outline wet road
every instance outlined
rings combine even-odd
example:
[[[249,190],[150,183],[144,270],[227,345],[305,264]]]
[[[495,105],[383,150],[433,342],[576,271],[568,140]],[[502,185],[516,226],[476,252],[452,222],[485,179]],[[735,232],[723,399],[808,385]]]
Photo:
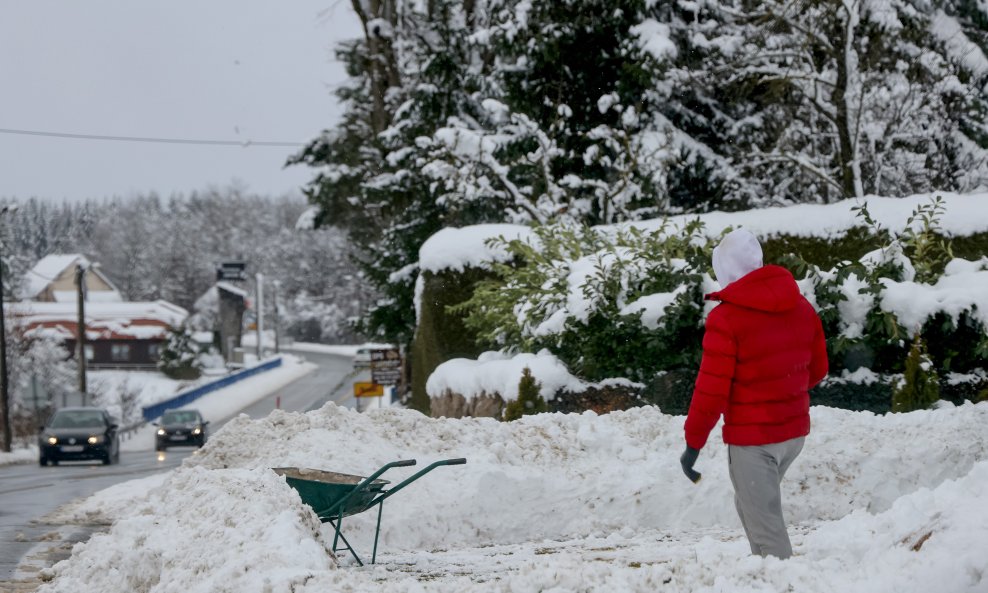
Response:
[[[60,527],[38,522],[41,518],[63,505],[124,481],[145,477],[175,468],[197,449],[190,447],[171,448],[164,454],[155,453],[152,442],[148,442],[145,451],[139,442],[123,442],[119,464],[108,466],[86,462],[63,462],[58,466],[40,467],[37,463],[0,467],[0,587],[17,577],[16,568],[24,556],[41,542],[54,538],[53,531],[60,531],[60,540],[80,541],[86,539],[94,527]],[[264,418],[278,405],[288,411],[306,411],[318,408],[333,400],[339,405],[354,407],[351,380],[359,380],[363,374],[354,374],[350,357],[317,353],[292,352],[318,365],[318,369],[241,411],[253,418]],[[217,432],[229,418],[211,421],[211,432]]]

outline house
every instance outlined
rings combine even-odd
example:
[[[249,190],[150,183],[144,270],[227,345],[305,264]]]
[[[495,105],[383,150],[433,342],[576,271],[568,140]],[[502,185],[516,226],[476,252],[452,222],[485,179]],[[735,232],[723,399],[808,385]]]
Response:
[[[78,325],[78,290],[76,279],[78,266],[84,266],[86,351],[87,366],[94,368],[115,368],[128,369],[155,368],[163,345],[168,338],[169,330],[180,326],[189,315],[185,309],[162,300],[146,302],[125,302],[112,281],[101,272],[100,267],[81,254],[57,254],[44,257],[25,275],[20,293],[23,300],[5,305],[16,327],[25,337],[48,336],[60,340],[74,357],[77,349]]]
[[[123,300],[122,296],[115,286],[101,271],[98,264],[94,264],[82,254],[53,254],[43,258],[30,270],[24,275],[20,296],[22,300],[45,302],[76,302],[78,289],[76,282],[77,266],[82,265],[87,269],[84,282],[87,302],[119,302]]]
[[[170,329],[179,327],[189,314],[186,310],[168,302],[160,300],[149,302],[87,302],[85,306],[86,352],[87,366],[91,368],[147,369],[156,367],[162,346],[167,339]],[[48,336],[60,340],[75,356],[78,331],[78,316],[75,302],[55,302],[21,301],[5,305],[16,327],[25,337]]]

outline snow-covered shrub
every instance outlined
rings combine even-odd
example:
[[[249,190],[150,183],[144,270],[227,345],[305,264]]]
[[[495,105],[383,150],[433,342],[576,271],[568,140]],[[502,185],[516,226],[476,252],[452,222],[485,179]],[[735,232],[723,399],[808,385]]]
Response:
[[[626,226],[586,227],[559,224],[536,227],[518,239],[489,241],[488,249],[509,255],[509,260],[490,263],[491,276],[477,283],[472,297],[450,310],[463,314],[467,328],[475,333],[483,345],[511,353],[547,350],[559,358],[578,379],[594,382],[622,376],[645,384],[642,398],[672,411],[688,403],[692,378],[699,359],[705,311],[702,294],[718,288],[708,274],[711,247],[718,241],[696,220],[680,232],[662,224],[650,232]],[[913,336],[921,335],[933,372],[966,374],[988,367],[988,256],[972,261],[954,257],[949,234],[938,223],[946,213],[939,197],[915,207],[905,224],[892,231],[881,226],[863,205],[855,209],[859,223],[852,240],[862,255],[823,267],[796,257],[766,259],[766,263],[780,263],[792,270],[805,296],[817,309],[823,320],[833,374],[867,368],[887,378],[864,392],[858,387],[830,386],[819,393],[825,402],[841,402],[854,409],[889,411],[896,376],[903,375]],[[676,377],[675,386],[656,377],[663,370]],[[957,401],[958,389],[948,389],[944,396]],[[857,393],[867,401],[853,401]]]
[[[874,220],[864,205],[855,209],[863,223],[882,244],[856,261],[842,261],[828,271],[803,261],[793,266],[798,276],[806,274],[802,286],[804,293],[815,305],[823,321],[833,370],[868,368],[883,373],[903,373],[912,336],[919,334],[929,346],[929,354],[935,367],[943,372],[967,372],[988,365],[988,293],[988,258],[972,261],[954,258],[950,242],[938,226],[945,209],[940,197],[914,210],[902,232],[889,232]]]
[[[503,413],[503,420],[508,421],[520,419],[522,416],[536,414],[548,411],[548,407],[544,398],[540,396],[541,385],[537,382],[529,368],[525,367],[522,372],[522,376],[519,382],[517,399],[507,403]]]
[[[647,382],[658,370],[694,366],[699,359],[704,307],[701,295],[713,286],[708,271],[713,242],[703,232],[703,224],[695,220],[679,230],[664,225],[653,233],[630,227],[607,231],[569,224],[557,224],[535,227],[532,236],[511,240],[493,240],[513,257],[509,263],[493,263],[494,278],[480,281],[471,298],[451,310],[465,314],[465,326],[474,331],[485,345],[501,349],[532,352],[547,348],[582,379],[596,381],[617,376]]]
[[[193,338],[191,332],[185,327],[171,330],[168,338],[162,348],[158,364],[158,369],[167,376],[174,379],[194,379],[200,376],[203,365],[199,359],[200,348]]]
[[[928,408],[939,399],[938,377],[932,361],[926,351],[925,345],[921,336],[917,334],[914,338],[906,361],[904,374],[902,379],[896,387],[892,397],[892,412],[910,412],[916,410]]]

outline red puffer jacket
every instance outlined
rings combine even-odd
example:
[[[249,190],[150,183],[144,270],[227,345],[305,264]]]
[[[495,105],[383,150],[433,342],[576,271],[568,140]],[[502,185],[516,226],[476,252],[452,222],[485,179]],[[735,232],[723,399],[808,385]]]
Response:
[[[700,450],[720,417],[724,414],[723,439],[725,443],[746,446],[781,442],[809,434],[810,424],[808,390],[825,377],[828,369],[825,340],[821,322],[811,305],[801,294],[790,272],[780,266],[765,265],[744,276],[720,291],[707,295],[706,299],[722,301],[708,315],[703,343],[703,356],[685,425],[687,445]]]

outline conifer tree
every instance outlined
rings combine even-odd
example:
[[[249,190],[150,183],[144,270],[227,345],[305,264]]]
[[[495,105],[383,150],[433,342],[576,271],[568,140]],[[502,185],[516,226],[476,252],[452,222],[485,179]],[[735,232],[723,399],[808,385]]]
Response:
[[[530,368],[524,367],[519,384],[518,398],[506,404],[503,414],[504,421],[516,420],[525,415],[531,415],[546,412],[548,409],[547,404],[540,393],[541,383],[537,382],[531,372]]]
[[[925,343],[921,335],[917,332],[906,360],[903,378],[894,391],[892,398],[892,412],[907,412],[928,408],[939,399],[939,389],[938,376],[932,361],[927,353]]]
[[[163,373],[173,379],[194,379],[200,376],[202,368],[201,363],[198,359],[199,349],[186,328],[177,328],[169,332],[168,338],[161,350],[157,368]]]

